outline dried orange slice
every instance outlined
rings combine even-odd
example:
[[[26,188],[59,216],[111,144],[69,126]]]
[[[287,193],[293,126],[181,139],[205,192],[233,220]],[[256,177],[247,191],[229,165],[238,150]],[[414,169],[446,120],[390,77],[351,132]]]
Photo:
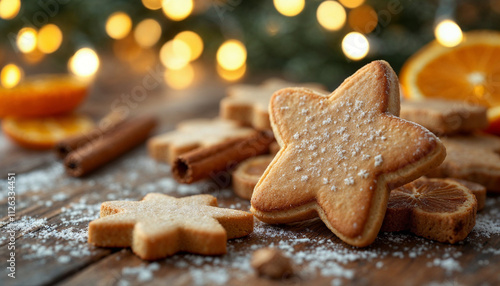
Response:
[[[71,136],[80,134],[91,130],[94,126],[93,121],[88,117],[81,115],[71,114],[71,115],[47,117],[43,118],[35,118],[31,119],[25,118],[14,118],[10,117],[2,119],[2,129],[4,133],[14,141],[25,148],[41,150],[52,148],[58,141]]]
[[[464,42],[453,48],[444,47],[435,40],[424,47],[407,61],[401,70],[400,79],[404,95],[412,99],[433,98],[441,98],[467,101],[491,107],[500,106],[500,59],[500,32],[488,31],[472,31],[464,34]],[[489,117],[492,123],[493,118]]]
[[[73,76],[67,75],[38,75],[25,80],[15,87],[9,89],[0,87],[0,117],[12,116],[21,117],[50,116],[69,112],[75,109],[83,100],[87,94],[88,87],[88,83]]]
[[[422,178],[391,191],[388,206],[381,231],[399,231],[408,230],[417,235],[442,242],[454,243],[465,239],[475,225],[475,220],[477,209],[477,200],[471,191],[465,186],[453,180],[445,179],[430,179]]]

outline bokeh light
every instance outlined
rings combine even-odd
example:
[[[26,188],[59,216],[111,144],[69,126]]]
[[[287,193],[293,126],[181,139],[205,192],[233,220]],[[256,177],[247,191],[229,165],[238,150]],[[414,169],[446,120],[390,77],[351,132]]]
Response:
[[[335,1],[324,1],[319,5],[316,13],[317,19],[321,26],[328,30],[333,31],[339,30],[344,26],[346,19],[346,13],[344,7]]]
[[[193,67],[190,63],[180,69],[174,70],[167,69],[165,72],[165,80],[168,86],[172,88],[177,90],[184,89],[188,87],[193,83],[195,76],[195,72]]]
[[[160,38],[162,33],[162,29],[160,25],[156,20],[152,19],[145,19],[138,24],[134,31],[134,37],[137,43],[142,47],[147,48],[152,46],[156,44]]]
[[[355,8],[359,6],[364,3],[364,0],[339,0],[341,4],[348,8]]]
[[[275,7],[278,12],[285,16],[292,17],[298,15],[304,8],[305,4],[305,0],[273,0],[274,4]]]
[[[378,23],[378,17],[376,12],[371,6],[367,5],[362,5],[350,11],[348,17],[348,22],[350,27],[356,31],[367,34],[373,31],[376,27]]]
[[[163,11],[166,16],[172,20],[176,21],[180,21],[188,17],[191,13],[193,9],[194,3],[193,5],[193,0],[163,0],[162,5]]]
[[[190,60],[192,61],[197,59],[202,54],[204,46],[202,38],[196,33],[192,31],[182,31],[173,38],[182,41],[188,45],[190,49],[190,53],[191,55]]]
[[[22,28],[19,32],[17,38],[17,46],[20,51],[24,53],[28,53],[34,51],[37,46],[37,32],[35,29],[28,27],[24,28]]]
[[[360,60],[364,58],[368,54],[369,50],[369,43],[367,38],[362,34],[358,32],[351,32],[344,37],[342,41],[342,49],[346,57],[353,60]]]
[[[89,48],[82,48],[76,52],[69,62],[69,68],[71,72],[78,76],[84,77],[88,77],[94,75],[97,71],[99,67],[99,59],[95,51]]]
[[[47,24],[40,29],[38,33],[38,49],[45,54],[49,54],[55,52],[59,48],[61,44],[63,39],[63,35],[60,29],[56,25],[52,24]]]
[[[161,8],[162,6],[162,0],[142,0],[143,5],[147,8],[151,10],[157,10]]]
[[[122,12],[115,12],[108,17],[105,28],[107,33],[111,38],[116,39],[122,39],[128,35],[132,27],[132,21],[130,17],[126,13]]]
[[[454,21],[450,20],[443,20],[436,26],[435,31],[435,36],[438,42],[442,45],[448,47],[453,47],[459,44],[463,39],[463,34],[461,29]]]
[[[173,39],[165,43],[162,47],[160,51],[160,59],[164,66],[172,70],[176,70],[181,69],[186,66],[189,62],[191,58],[191,51],[189,46],[183,41],[177,39]]]
[[[5,88],[12,88],[16,86],[20,81],[23,75],[23,71],[21,68],[14,64],[7,64],[7,65],[3,67],[0,73],[0,75],[1,85]]]
[[[235,70],[227,70],[217,64],[216,68],[218,75],[222,78],[227,81],[232,82],[236,81],[242,78],[245,74],[247,68],[246,64]]]
[[[238,69],[244,65],[246,61],[247,55],[247,51],[244,45],[240,41],[236,40],[227,40],[220,46],[217,52],[217,62],[223,69],[232,71]]]
[[[20,0],[0,0],[0,18],[7,20],[16,17],[19,12],[21,5],[21,4]]]

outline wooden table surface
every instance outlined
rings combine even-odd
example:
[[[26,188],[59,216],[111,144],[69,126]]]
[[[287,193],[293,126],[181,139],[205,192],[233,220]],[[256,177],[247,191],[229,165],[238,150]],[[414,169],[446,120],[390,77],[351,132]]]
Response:
[[[488,196],[485,210],[478,214],[475,228],[466,240],[455,245],[438,243],[405,233],[386,233],[379,236],[373,245],[360,249],[348,246],[335,237],[319,220],[284,226],[272,226],[256,221],[254,232],[247,237],[228,241],[228,255],[209,257],[188,254],[180,254],[151,263],[140,260],[128,249],[97,248],[86,243],[88,222],[98,217],[101,201],[128,199],[138,200],[150,192],[159,192],[179,197],[200,193],[216,195],[220,206],[249,211],[249,202],[234,196],[228,181],[207,181],[192,185],[178,185],[171,177],[169,166],[158,163],[149,158],[144,144],[88,176],[80,179],[68,177],[64,172],[62,165],[51,152],[38,152],[24,150],[10,143],[2,134],[0,138],[0,212],[1,216],[0,251],[2,274],[0,285],[257,285],[341,285],[345,284],[368,285],[500,285],[500,197]],[[170,91],[162,85],[148,93],[148,97],[129,106],[131,112],[155,114],[162,120],[156,134],[170,130],[180,121],[195,117],[215,117],[218,112],[218,103],[225,93],[223,84],[208,77],[186,91]],[[80,110],[96,119],[109,112],[114,100],[141,84],[142,76],[130,75],[130,80],[114,80],[108,77],[97,81],[88,100]],[[278,247],[293,259],[297,274],[289,279],[274,281],[257,277],[250,266],[250,258],[253,251],[266,246]],[[16,221],[9,224],[7,214],[7,176],[9,172],[16,172]],[[9,230],[15,232],[16,279],[8,278]]]

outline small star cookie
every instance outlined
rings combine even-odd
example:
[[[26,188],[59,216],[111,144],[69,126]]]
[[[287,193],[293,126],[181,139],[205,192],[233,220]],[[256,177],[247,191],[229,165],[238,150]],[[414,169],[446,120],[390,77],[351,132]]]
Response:
[[[255,135],[258,132],[251,128],[243,127],[235,121],[218,118],[213,119],[194,119],[185,121],[179,124],[176,130],[159,135],[148,140],[148,148],[150,156],[156,160],[172,164],[178,156],[182,154],[200,147],[207,147],[216,145],[227,141],[233,139]]]
[[[365,66],[345,81],[340,87],[327,97],[305,88],[287,88],[276,92],[271,99],[270,110],[271,121],[276,139],[282,147],[262,176],[255,188],[251,199],[252,211],[257,218],[268,223],[285,223],[301,221],[319,216],[329,229],[345,242],[355,246],[366,246],[374,241],[382,225],[390,190],[418,178],[431,168],[440,164],[445,156],[445,149],[437,137],[421,126],[399,118],[399,87],[396,74],[386,61],[375,61]]]
[[[260,130],[271,130],[271,127],[269,119],[269,104],[272,94],[276,91],[283,88],[295,86],[301,86],[310,88],[319,91],[323,91],[326,89],[323,85],[316,83],[305,83],[301,84],[293,83],[277,79],[269,79],[259,86],[243,84],[235,85],[228,88],[228,97],[224,98],[220,103],[221,117],[234,120],[253,127]]]
[[[226,243],[227,239],[242,237],[247,235],[253,231],[253,216],[249,213],[237,210],[218,208],[216,198],[210,195],[197,195],[178,199],[170,196],[156,193],[150,193],[141,201],[115,201],[105,202],[101,205],[100,218],[93,221],[89,224],[89,243],[103,247],[131,247],[134,253],[144,260],[154,260],[166,257],[182,251],[205,255],[218,255],[226,253]]]

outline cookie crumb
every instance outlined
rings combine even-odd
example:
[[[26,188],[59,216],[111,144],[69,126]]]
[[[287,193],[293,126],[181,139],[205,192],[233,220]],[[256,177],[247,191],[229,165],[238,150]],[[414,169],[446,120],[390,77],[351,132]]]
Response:
[[[293,275],[293,268],[291,260],[286,256],[279,250],[271,248],[264,248],[258,250],[254,252],[251,259],[251,263],[252,267],[256,270],[259,276],[263,276],[268,277],[274,279],[279,279],[288,277]]]

